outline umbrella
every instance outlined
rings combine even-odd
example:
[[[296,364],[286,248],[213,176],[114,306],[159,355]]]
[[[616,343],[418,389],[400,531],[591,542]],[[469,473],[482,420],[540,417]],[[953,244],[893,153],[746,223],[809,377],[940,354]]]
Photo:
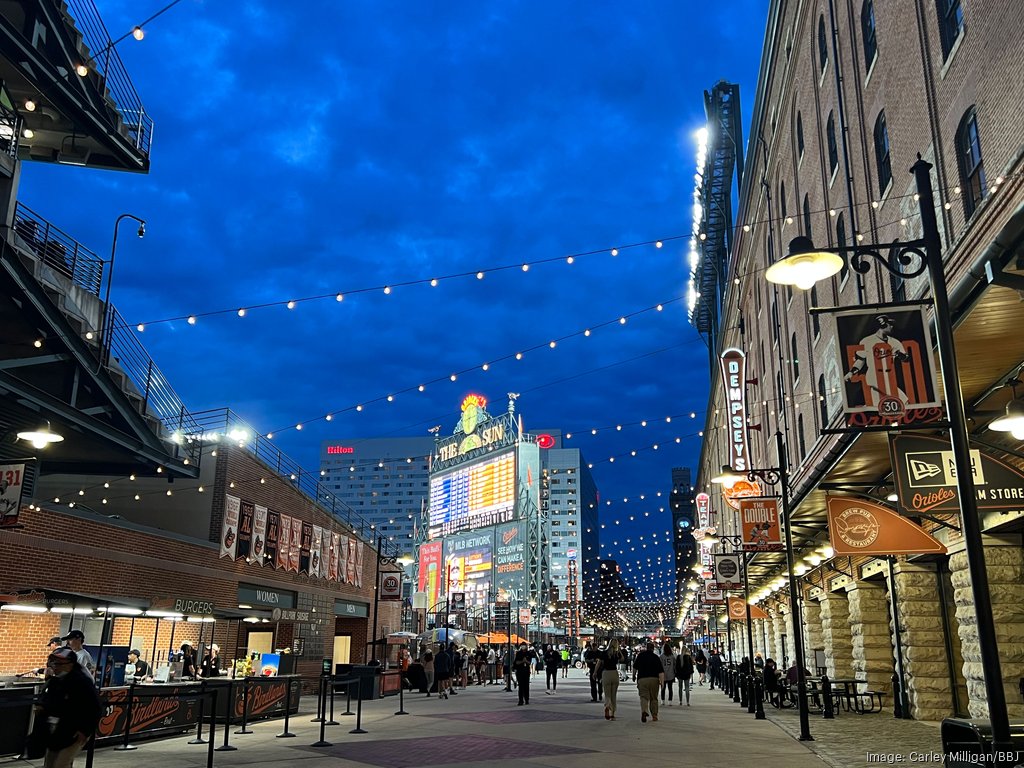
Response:
[[[425,643],[441,643],[454,642],[458,645],[465,645],[470,648],[475,648],[479,644],[477,636],[475,634],[458,629],[448,628],[440,628],[426,631],[418,636],[419,641]]]

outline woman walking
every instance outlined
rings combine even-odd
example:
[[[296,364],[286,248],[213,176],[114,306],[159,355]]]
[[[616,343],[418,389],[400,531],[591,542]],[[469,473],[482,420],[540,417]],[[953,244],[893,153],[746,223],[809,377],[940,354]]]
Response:
[[[550,693],[557,690],[558,671],[561,664],[561,655],[552,645],[548,644],[545,648],[543,655],[545,673],[546,677],[546,693]]]
[[[671,644],[667,642],[663,645],[661,660],[664,675],[662,680],[660,693],[661,701],[664,704],[666,700],[666,693],[667,691],[668,705],[672,706],[673,691],[675,684],[675,675],[676,661]]]
[[[698,685],[703,686],[706,678],[707,668],[707,658],[702,648],[698,648],[696,651],[695,660],[695,667],[699,676],[698,681]]]
[[[676,679],[679,685],[679,701],[682,706],[685,691],[685,698],[686,706],[690,706],[690,694],[692,679],[694,671],[694,665],[693,660],[688,650],[684,646],[676,657]]]
[[[619,647],[618,639],[612,638],[605,650],[599,652],[597,663],[597,668],[600,674],[604,693],[604,716],[606,720],[614,720],[617,707],[617,693],[620,681],[618,666],[621,662],[623,655]]]
[[[434,656],[429,647],[426,647],[421,658],[421,662],[425,673],[426,681],[427,697],[431,696],[430,692],[433,686],[435,677]]]

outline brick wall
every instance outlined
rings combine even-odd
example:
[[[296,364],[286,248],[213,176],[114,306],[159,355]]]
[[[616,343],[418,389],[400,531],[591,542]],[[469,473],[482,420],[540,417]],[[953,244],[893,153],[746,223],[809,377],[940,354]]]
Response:
[[[87,595],[123,597],[141,600],[178,596],[201,597],[222,608],[236,608],[239,581],[299,593],[301,607],[307,602],[331,617],[335,598],[369,604],[372,619],[375,553],[364,544],[362,588],[219,558],[217,546],[225,492],[325,527],[333,525],[328,515],[244,451],[223,445],[218,452],[210,541],[188,541],[151,529],[140,532],[125,521],[108,519],[62,506],[22,508],[22,530],[0,532],[0,560],[6,565],[0,574],[0,593],[35,588],[45,588]],[[0,675],[40,666],[47,639],[57,632],[58,616],[0,612]],[[334,625],[329,619],[313,628],[296,628],[284,621],[277,626],[276,647],[290,645],[296,632],[305,637],[307,659],[300,667],[319,670],[320,658],[333,647]],[[244,646],[245,626],[236,621],[219,621],[215,636],[225,660],[235,655],[236,636]],[[156,623],[151,619],[136,619],[135,640],[150,654],[153,649],[152,634]],[[200,625],[179,621],[174,627],[175,648],[186,639],[197,642]],[[400,604],[382,604],[379,625],[399,626]],[[362,660],[369,619],[362,619],[360,636],[353,633],[353,659]],[[170,645],[171,621],[161,621],[156,650],[165,652]],[[127,641],[131,621],[119,617],[113,626],[117,642]],[[274,628],[274,623],[258,625],[259,629]]]

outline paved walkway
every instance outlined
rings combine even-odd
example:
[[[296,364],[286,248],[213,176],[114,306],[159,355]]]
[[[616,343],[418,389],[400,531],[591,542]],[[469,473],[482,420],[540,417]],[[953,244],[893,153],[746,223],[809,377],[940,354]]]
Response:
[[[498,686],[474,686],[447,700],[417,695],[404,699],[409,716],[396,716],[398,697],[363,703],[362,726],[367,734],[351,734],[356,718],[337,715],[345,706],[336,707],[336,719],[343,724],[325,729],[332,747],[316,748],[308,746],[319,739],[319,724],[310,722],[312,697],[303,698],[302,714],[292,719],[291,730],[297,738],[275,738],[282,730],[283,720],[252,723],[253,735],[230,736],[238,751],[215,753],[214,765],[304,768],[412,768],[416,766],[444,766],[452,768],[625,768],[632,766],[700,766],[704,768],[732,768],[743,765],[784,766],[788,768],[824,768],[827,764],[771,721],[758,722],[721,694],[699,687],[693,693],[691,707],[663,707],[658,722],[641,723],[636,685],[625,682],[620,689],[617,720],[604,721],[602,704],[591,702],[584,672],[572,669],[553,695],[545,695],[543,677],[533,679],[530,706],[516,707],[517,696]],[[180,767],[205,766],[208,747],[188,744],[189,735],[160,741],[140,742],[137,751],[117,752],[109,748],[96,751],[95,768]],[[222,727],[217,733],[218,746],[224,736]],[[30,761],[28,765],[41,766],[42,761]]]

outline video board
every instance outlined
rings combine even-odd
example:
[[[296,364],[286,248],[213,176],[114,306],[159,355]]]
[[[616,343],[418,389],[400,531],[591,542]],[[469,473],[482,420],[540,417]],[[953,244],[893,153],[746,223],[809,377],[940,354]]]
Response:
[[[460,467],[434,476],[430,483],[430,516],[428,534],[431,539],[445,536],[461,531],[486,527],[513,521],[515,514],[515,451],[511,450],[470,465]]]

